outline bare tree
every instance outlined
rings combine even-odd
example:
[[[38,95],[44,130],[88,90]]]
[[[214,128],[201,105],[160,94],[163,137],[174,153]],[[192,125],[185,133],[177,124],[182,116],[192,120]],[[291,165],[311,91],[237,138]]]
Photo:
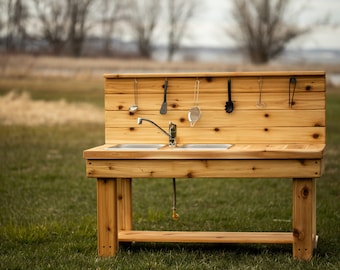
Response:
[[[7,51],[15,51],[24,49],[26,40],[28,36],[26,27],[29,16],[28,7],[20,0],[7,0],[7,19],[6,24],[7,28],[6,39],[6,47]]]
[[[107,56],[111,54],[111,40],[113,36],[115,31],[116,25],[124,16],[123,12],[126,5],[124,1],[118,0],[100,0],[100,4],[102,8],[100,14],[101,19],[100,20],[102,26],[103,40],[103,51],[104,55],[108,55]]]
[[[48,42],[49,46],[54,54],[59,55],[62,51],[67,41],[68,37],[67,33],[69,28],[69,17],[70,15],[66,5],[66,1],[44,0],[34,0],[35,10],[36,8],[37,15],[41,23],[42,31],[42,35],[44,39]]]
[[[55,54],[60,54],[65,48],[67,44],[69,51],[73,56],[79,56],[82,51],[83,44],[87,35],[89,27],[88,20],[89,11],[91,6],[96,0],[62,0],[58,1],[50,0],[33,0],[36,11],[41,24],[44,39],[47,41]]]
[[[5,25],[5,18],[4,20],[5,14],[5,5],[4,1],[0,1],[0,38],[2,34],[2,30],[4,29]]]
[[[151,57],[152,49],[152,40],[156,27],[158,23],[161,7],[159,0],[142,0],[144,1],[136,0],[130,0],[130,12],[128,18],[128,23],[137,42],[139,52],[142,57],[149,58]]]
[[[295,24],[290,23],[286,18],[288,8],[290,4],[290,0],[233,0],[233,6],[232,15],[236,25],[236,31],[228,33],[239,45],[245,49],[253,63],[265,63],[282,53],[287,43],[293,39],[306,33],[309,29],[299,27]]]
[[[185,33],[187,26],[188,22],[194,15],[198,5],[198,1],[194,0],[168,0],[168,8],[167,6],[169,23],[168,42],[168,61],[171,61],[176,50],[178,50],[180,43]]]
[[[89,29],[88,21],[87,21],[91,5],[94,3],[94,0],[67,0],[67,7],[70,12],[70,25],[68,34],[68,38],[71,54],[74,56],[80,56],[82,50],[83,44],[87,35],[87,32]]]

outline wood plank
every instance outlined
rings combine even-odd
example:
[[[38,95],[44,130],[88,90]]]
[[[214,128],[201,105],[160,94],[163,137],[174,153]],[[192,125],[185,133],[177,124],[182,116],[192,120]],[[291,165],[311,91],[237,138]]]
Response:
[[[289,81],[290,77],[288,76],[264,77],[259,76],[255,77],[226,77],[225,78],[211,77],[200,78],[200,93],[218,93],[227,92],[227,83],[228,79],[232,79],[232,91],[235,93],[242,92],[240,93],[259,91],[259,79],[262,79],[262,90],[264,93],[271,92],[286,92],[288,96]],[[168,79],[168,92],[171,93],[181,94],[186,93],[193,93],[195,82],[198,77],[188,78],[170,78],[164,77],[162,78],[152,77],[138,79],[138,93],[156,94],[162,92],[165,79]],[[134,94],[134,85],[135,79],[105,79],[105,94],[120,94]],[[324,92],[325,90],[324,76],[314,77],[305,77],[297,77],[297,82],[295,92]]]
[[[152,162],[146,159],[136,160],[131,159],[129,160],[117,159],[119,160],[87,160],[86,173],[88,177],[103,178],[111,178],[115,177],[120,178],[163,178],[161,177],[170,178],[238,178],[273,178],[289,178],[293,177],[297,178],[316,177],[320,177],[321,168],[321,164],[320,160],[186,160],[188,159],[180,160],[152,160]]]
[[[298,179],[294,178],[293,181],[293,257],[304,260],[310,260],[312,257],[316,239],[315,224],[315,220],[316,216],[315,211],[315,179],[312,178],[308,179]]]
[[[276,110],[274,109],[285,110],[314,110],[325,109],[325,93],[319,92],[296,93],[294,99],[295,103],[292,109],[288,107],[288,92],[284,92],[280,93],[262,93],[262,100],[266,105],[265,109]],[[218,93],[214,93],[214,99],[211,98],[212,93],[200,93],[199,98],[199,105],[203,112],[207,110],[224,111],[225,103],[227,99],[227,94],[224,89],[223,92]],[[133,94],[105,94],[105,110],[122,111],[128,112],[129,107],[134,103],[134,98]],[[138,100],[139,114],[149,111],[159,112],[160,107],[163,100],[163,93],[160,92],[156,94],[140,93],[138,95]],[[247,110],[251,109],[262,110],[256,106],[259,99],[259,93],[255,91],[247,93],[234,93],[232,97],[235,107],[235,112],[241,110]],[[186,93],[178,94],[170,92],[167,94],[168,111],[189,110],[193,105],[193,93]]]
[[[306,127],[304,128],[298,127],[232,127],[196,128],[200,126],[199,121],[195,126],[195,128],[190,127],[179,129],[177,133],[177,144],[192,143],[228,143],[232,144],[241,143],[266,143],[271,144],[280,143],[312,143],[321,144],[325,143],[325,127]],[[144,124],[143,128],[105,128],[105,143],[112,144],[122,143],[122,141],[133,143],[168,143],[168,139],[163,133],[152,126]]]
[[[252,243],[275,244],[291,244],[293,241],[292,233],[286,232],[198,232],[176,231],[123,231],[119,233],[119,242],[171,242],[194,243],[239,243],[248,244]]]
[[[312,234],[313,248],[316,249],[317,247],[318,238],[317,231],[316,218],[317,214],[316,207],[316,179],[314,178],[312,179],[311,188],[312,192],[311,197],[312,202],[311,206],[312,218],[311,216],[312,222]],[[323,173],[323,163],[322,165],[321,174]]]
[[[194,72],[162,73],[118,73],[104,74],[104,78],[141,78],[156,77],[154,78],[161,77],[183,77],[181,78],[190,77],[194,77],[192,78],[201,77],[233,77],[256,76],[254,77],[263,76],[324,76],[326,71],[258,71],[254,72]]]
[[[118,250],[117,209],[117,194],[116,179],[97,179],[97,222],[98,244],[98,255],[106,257],[115,255]]]
[[[206,111],[202,110],[202,115],[194,129],[198,129],[202,127],[208,128],[237,127],[320,127],[325,127],[325,114],[324,110],[271,110],[267,109],[259,110],[248,110],[236,111],[232,114],[228,114],[224,111]],[[155,112],[147,111],[132,115],[124,111],[107,111],[105,114],[105,125],[107,128],[120,127],[141,129],[153,127],[147,123],[142,125],[137,125],[137,118],[141,115],[145,118],[152,119],[159,125],[167,129],[169,120],[159,115],[159,111]],[[177,126],[179,134],[183,132],[181,128],[185,127],[187,128],[190,124],[187,118],[188,111],[177,111],[173,112],[168,112],[168,116]]]
[[[117,181],[117,187],[118,209],[118,229],[119,231],[126,230],[132,230],[132,183],[131,178],[118,178]]]

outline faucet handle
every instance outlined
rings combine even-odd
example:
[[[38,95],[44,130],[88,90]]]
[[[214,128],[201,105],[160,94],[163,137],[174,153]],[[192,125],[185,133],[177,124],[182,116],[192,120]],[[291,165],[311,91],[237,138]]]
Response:
[[[176,145],[177,128],[176,124],[172,123],[173,122],[169,122],[169,136],[170,134],[169,141],[169,146],[175,147]]]

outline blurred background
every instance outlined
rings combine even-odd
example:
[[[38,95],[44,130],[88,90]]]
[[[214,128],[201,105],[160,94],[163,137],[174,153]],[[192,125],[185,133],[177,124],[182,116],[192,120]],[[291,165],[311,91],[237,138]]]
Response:
[[[142,59],[163,62],[207,62],[227,65],[266,64],[297,65],[321,63],[334,65],[339,63],[340,57],[340,16],[340,1],[334,0],[287,1],[271,0],[232,0],[228,1],[218,0],[213,1],[205,0],[129,0],[125,1],[113,0],[0,0],[0,52],[2,56],[2,69],[6,63],[2,55],[26,54],[36,56],[99,57],[107,59]]]

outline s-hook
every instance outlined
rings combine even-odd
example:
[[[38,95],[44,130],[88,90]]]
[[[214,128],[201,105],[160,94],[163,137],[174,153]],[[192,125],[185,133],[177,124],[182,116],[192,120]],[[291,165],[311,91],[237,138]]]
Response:
[[[297,81],[295,77],[290,77],[289,82],[289,95],[288,100],[289,98],[288,102],[289,108],[293,108],[291,107],[295,104],[294,100],[294,96],[296,88]],[[291,86],[293,83],[293,87],[292,96],[291,95]]]

